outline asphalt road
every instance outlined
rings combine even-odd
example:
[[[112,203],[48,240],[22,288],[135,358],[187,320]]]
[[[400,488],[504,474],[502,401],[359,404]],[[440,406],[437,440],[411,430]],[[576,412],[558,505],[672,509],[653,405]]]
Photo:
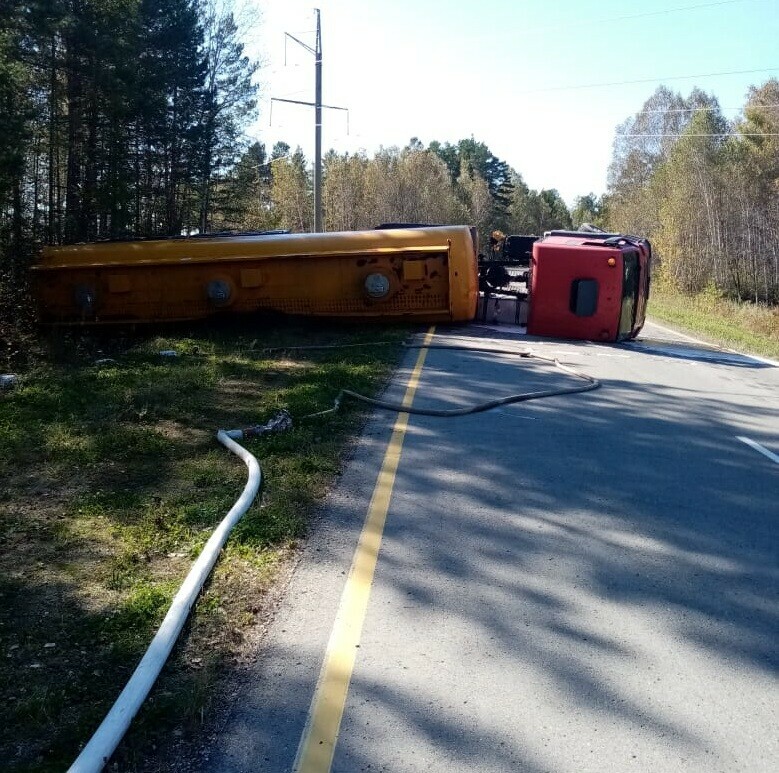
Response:
[[[601,379],[599,391],[521,404],[454,420],[412,416],[405,435],[362,627],[358,625],[347,695],[332,763],[332,771],[571,771],[775,771],[779,757],[778,617],[779,366],[709,349],[648,324],[639,342],[620,346],[534,340],[499,329],[472,327],[437,332],[435,341],[534,348]],[[289,771],[293,766],[326,652],[355,550],[396,416],[378,413],[368,425],[292,577],[252,677],[236,696],[232,716],[202,763],[211,771]],[[514,392],[569,385],[572,378],[543,363],[490,354],[430,350],[413,405],[455,407]],[[412,351],[387,396],[400,399],[417,357]],[[361,621],[351,606],[339,616]],[[338,707],[318,708],[332,718]]]

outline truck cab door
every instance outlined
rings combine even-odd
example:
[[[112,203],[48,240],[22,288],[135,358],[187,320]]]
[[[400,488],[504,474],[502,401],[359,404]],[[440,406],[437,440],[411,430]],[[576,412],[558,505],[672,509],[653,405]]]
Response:
[[[621,308],[617,340],[623,340],[631,336],[635,323],[640,283],[640,268],[638,254],[632,250],[623,252],[623,276]]]

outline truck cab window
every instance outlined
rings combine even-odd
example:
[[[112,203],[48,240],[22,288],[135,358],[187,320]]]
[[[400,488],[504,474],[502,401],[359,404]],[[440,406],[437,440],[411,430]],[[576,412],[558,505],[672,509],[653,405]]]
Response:
[[[599,285],[598,281],[594,279],[577,279],[571,282],[570,307],[571,312],[578,316],[593,316],[597,310]]]

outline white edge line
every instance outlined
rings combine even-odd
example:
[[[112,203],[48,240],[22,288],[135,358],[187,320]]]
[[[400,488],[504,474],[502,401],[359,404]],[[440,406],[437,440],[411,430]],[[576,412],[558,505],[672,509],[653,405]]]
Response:
[[[678,337],[691,342],[712,345],[701,340],[685,334],[671,328],[666,327],[656,322],[651,318],[647,320],[652,326],[656,327],[665,332],[670,333]]]
[[[775,454],[758,443],[744,436],[735,436],[739,440],[765,456],[779,465],[779,455]]]
[[[685,334],[671,328],[666,327],[656,322],[650,317],[647,321],[653,326],[665,332],[670,333],[683,339],[691,342],[711,347],[711,343]],[[739,355],[743,357],[764,363],[774,367],[779,367],[779,361],[774,360],[757,355],[740,352],[736,350],[724,347],[720,350],[730,353]]]

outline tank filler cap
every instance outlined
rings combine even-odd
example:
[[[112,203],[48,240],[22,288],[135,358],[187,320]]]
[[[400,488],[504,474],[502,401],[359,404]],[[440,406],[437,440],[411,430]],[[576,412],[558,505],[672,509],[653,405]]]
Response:
[[[221,306],[226,304],[231,300],[232,292],[230,285],[227,281],[220,279],[209,281],[206,290],[208,300],[215,305]]]
[[[85,316],[90,316],[94,314],[96,302],[96,293],[93,287],[86,285],[77,285],[73,290],[73,300],[75,304]]]
[[[371,298],[383,298],[388,295],[391,286],[389,278],[385,274],[379,273],[371,273],[366,277],[364,285],[367,293]]]

